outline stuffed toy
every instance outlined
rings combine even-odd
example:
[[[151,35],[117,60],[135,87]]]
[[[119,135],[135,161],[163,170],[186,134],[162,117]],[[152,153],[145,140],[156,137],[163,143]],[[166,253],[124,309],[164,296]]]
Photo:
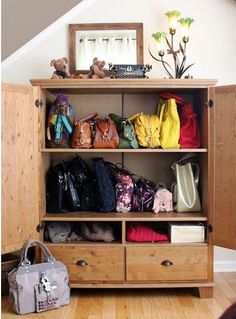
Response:
[[[80,73],[79,78],[88,78],[97,79],[101,79],[105,77],[109,76],[109,70],[108,70],[104,68],[105,64],[105,61],[102,61],[95,57],[91,66],[90,67],[90,72],[87,74],[81,74]]]
[[[55,68],[55,71],[54,71],[52,76],[51,79],[63,79],[70,78],[73,76],[68,72],[67,67],[67,65],[69,61],[68,58],[64,57],[63,58],[55,60],[55,59],[52,60],[50,64],[52,66]]]

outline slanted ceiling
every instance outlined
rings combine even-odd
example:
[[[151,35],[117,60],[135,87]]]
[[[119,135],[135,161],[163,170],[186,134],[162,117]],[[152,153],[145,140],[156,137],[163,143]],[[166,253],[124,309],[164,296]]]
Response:
[[[2,0],[2,60],[4,60],[30,40],[71,9],[84,0],[19,0]]]

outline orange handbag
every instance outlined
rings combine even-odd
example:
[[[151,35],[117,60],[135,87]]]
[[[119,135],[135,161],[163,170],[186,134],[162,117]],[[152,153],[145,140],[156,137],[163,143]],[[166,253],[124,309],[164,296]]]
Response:
[[[91,123],[88,123],[87,121],[92,119],[97,116],[97,113],[91,113],[78,121],[75,123],[74,130],[72,138],[72,144],[71,144],[73,148],[79,148],[77,149],[88,148],[92,148],[92,132]]]
[[[119,137],[117,131],[115,122],[109,117],[105,119],[97,119],[95,125],[95,135],[93,143],[93,147],[96,148],[117,148],[119,143]]]

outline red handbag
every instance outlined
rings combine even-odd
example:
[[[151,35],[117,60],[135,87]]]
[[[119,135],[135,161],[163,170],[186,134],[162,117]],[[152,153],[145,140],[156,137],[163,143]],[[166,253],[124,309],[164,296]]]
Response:
[[[181,107],[179,111],[180,123],[180,136],[179,140],[180,148],[184,149],[189,148],[200,148],[201,144],[201,139],[200,135],[199,124],[197,120],[197,115],[193,110],[193,109],[192,105],[185,100],[183,98],[173,94],[169,93],[161,93],[160,96],[163,99],[168,99],[172,98],[175,99],[177,105]]]

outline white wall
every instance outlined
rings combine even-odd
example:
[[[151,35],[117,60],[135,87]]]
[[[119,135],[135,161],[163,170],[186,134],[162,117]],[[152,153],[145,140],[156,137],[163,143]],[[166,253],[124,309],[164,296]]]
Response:
[[[12,66],[10,59],[3,65],[2,76],[2,80],[6,82],[21,83],[29,83],[29,79],[36,78],[50,78],[53,71],[49,64],[52,59],[61,57],[68,56],[68,27],[67,23],[120,22],[143,22],[144,26],[144,62],[152,64],[153,69],[149,77],[157,77],[162,78],[164,74],[161,69],[148,53],[148,46],[152,32],[167,31],[167,20],[163,13],[169,10],[179,10],[183,16],[188,16],[194,18],[195,22],[192,26],[190,42],[188,46],[188,54],[187,52],[188,63],[197,63],[188,71],[196,78],[216,78],[219,80],[218,84],[229,84],[236,83],[236,60],[235,56],[236,48],[235,34],[236,26],[236,0],[165,0],[99,0],[91,2],[91,6],[83,11],[77,14],[63,25],[52,30],[48,30],[47,37],[33,43],[18,60],[16,57]],[[223,260],[228,262],[229,267],[236,269],[236,252],[219,248],[215,248],[215,260],[219,267]]]

